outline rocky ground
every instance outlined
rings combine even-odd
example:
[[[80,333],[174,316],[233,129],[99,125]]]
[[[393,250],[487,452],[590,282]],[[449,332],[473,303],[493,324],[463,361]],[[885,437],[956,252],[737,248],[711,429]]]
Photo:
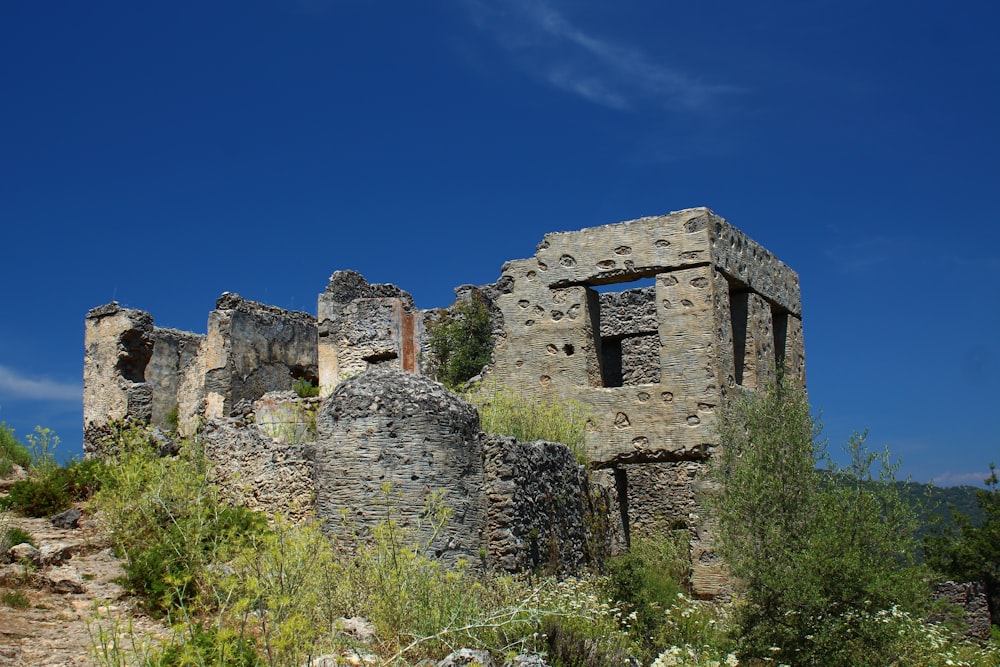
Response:
[[[139,636],[150,637],[162,636],[167,632],[163,625],[136,611],[134,603],[115,580],[124,574],[120,562],[113,554],[96,521],[84,512],[75,523],[72,515],[58,527],[49,518],[34,519],[5,514],[5,522],[29,531],[38,547],[37,551],[25,545],[13,547],[0,557],[0,602],[0,667],[18,665],[55,667],[89,665],[101,665],[91,655],[92,638],[103,628],[106,633],[116,622],[127,628],[130,623]],[[27,599],[27,606],[10,606],[10,598],[18,594]],[[0,497],[7,491],[0,486]]]

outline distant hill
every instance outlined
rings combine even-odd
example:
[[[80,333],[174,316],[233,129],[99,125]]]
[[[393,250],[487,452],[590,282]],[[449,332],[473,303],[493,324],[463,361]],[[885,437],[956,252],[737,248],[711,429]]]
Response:
[[[895,485],[901,496],[916,512],[920,526],[915,534],[919,542],[925,535],[955,527],[954,512],[967,516],[977,526],[982,524],[984,516],[977,503],[976,496],[977,487],[967,485],[947,487],[940,487],[925,483],[897,481]],[[882,482],[872,482],[879,485]]]

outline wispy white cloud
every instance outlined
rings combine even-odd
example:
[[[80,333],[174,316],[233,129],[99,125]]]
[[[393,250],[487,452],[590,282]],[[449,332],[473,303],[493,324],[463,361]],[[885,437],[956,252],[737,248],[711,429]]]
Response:
[[[82,401],[82,384],[61,382],[42,378],[32,378],[26,377],[11,369],[0,365],[0,398],[17,400]]]
[[[665,107],[690,111],[701,110],[721,96],[743,91],[740,87],[723,84],[707,84],[674,67],[653,61],[641,50],[605,39],[584,30],[573,23],[554,7],[543,0],[464,0],[478,26],[488,33],[530,73],[541,78],[554,87],[607,107],[624,110],[649,102]]]

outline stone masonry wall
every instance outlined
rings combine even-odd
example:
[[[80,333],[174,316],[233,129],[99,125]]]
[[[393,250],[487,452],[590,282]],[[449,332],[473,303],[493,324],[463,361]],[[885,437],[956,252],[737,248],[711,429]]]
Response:
[[[933,593],[935,598],[945,600],[961,609],[963,613],[966,628],[964,633],[967,637],[980,641],[988,641],[991,636],[991,620],[985,584],[981,582],[965,582],[945,581],[936,585]]]
[[[590,407],[595,419],[587,441],[592,459],[603,462],[654,460],[664,452],[691,451],[711,444],[715,409],[738,384],[731,294],[752,294],[753,312],[735,332],[743,335],[742,375],[752,378],[774,363],[774,331],[767,316],[774,312],[787,319],[785,356],[801,359],[800,312],[797,274],[707,209],[689,209],[671,214],[582,230],[546,235],[534,258],[507,262],[496,285],[496,305],[502,311],[505,333],[495,348],[493,375],[503,384],[545,400],[575,399]],[[656,286],[600,296],[592,287],[654,277]],[[610,367],[619,349],[622,369],[620,376]],[[753,364],[746,364],[747,351],[753,354]],[[629,370],[628,357],[637,360]]]
[[[488,562],[492,567],[512,572],[543,570],[552,572],[575,571],[588,564],[599,565],[607,554],[622,547],[613,540],[621,532],[614,528],[620,518],[608,490],[591,484],[585,469],[576,461],[572,452],[564,444],[547,442],[522,443],[505,436],[488,436],[485,445],[485,494],[488,498],[486,532],[488,547]]]
[[[221,487],[226,498],[232,503],[269,514],[280,513],[296,521],[312,516],[314,489],[311,464],[305,455],[305,444],[275,441],[255,425],[227,419],[215,419],[206,421],[201,432],[205,454],[214,463],[209,477]]]
[[[461,558],[475,564],[480,563],[485,546],[483,535],[485,508],[482,442],[476,410],[439,384],[419,375],[392,369],[374,368],[340,384],[320,409],[317,421],[318,437],[311,449],[316,493],[316,513],[331,533],[339,530],[343,515],[359,529],[370,529],[391,515],[403,529],[414,531],[421,541],[427,541],[430,553],[451,563]],[[430,494],[440,494],[440,501],[451,513],[450,521],[435,537],[429,517],[424,512]]]
[[[423,316],[415,307],[411,295],[393,285],[369,283],[356,271],[337,271],[331,277],[327,287],[318,300],[318,348],[319,380],[322,395],[327,396],[343,380],[376,366],[383,366],[416,372],[419,365],[420,340],[423,328]]]
[[[184,369],[195,364],[205,336],[176,330],[155,327],[153,331],[153,352],[146,370],[146,377],[152,388],[151,420],[153,424],[163,427],[178,425],[169,423],[173,420],[180,420],[180,408]]]
[[[130,416],[138,420],[148,422],[152,415],[152,388],[146,380],[146,368],[153,355],[153,319],[147,312],[122,308],[115,302],[90,310],[86,316],[85,329],[84,390],[83,403],[85,453],[92,450],[88,433],[114,420],[122,420]]]
[[[544,402],[571,399],[586,405],[593,415],[587,441],[589,457],[599,466],[628,469],[621,478],[630,524],[663,506],[690,507],[690,486],[681,483],[629,489],[630,483],[647,481],[638,464],[701,464],[716,444],[714,430],[717,408],[740,386],[753,389],[784,359],[791,374],[805,383],[798,275],[709,209],[699,208],[577,231],[547,234],[532,258],[507,262],[495,287],[496,305],[503,315],[504,335],[497,339],[491,376],[504,385]],[[703,585],[698,594],[713,596],[720,578],[709,526],[691,510],[685,521],[691,531],[696,581]],[[595,287],[621,283],[621,292],[598,294]],[[628,290],[630,282],[653,279],[654,286]]]
[[[386,514],[383,482],[390,482],[404,523],[415,529],[428,523],[421,514],[426,496],[439,491],[453,515],[452,526],[431,548],[446,559],[481,557],[516,569],[572,560],[589,549],[579,526],[595,521],[595,497],[609,497],[607,488],[590,494],[562,450],[545,445],[482,441],[474,411],[458,398],[420,376],[425,326],[438,314],[417,309],[410,294],[393,285],[370,284],[355,271],[336,271],[318,300],[317,318],[223,294],[209,318],[205,336],[154,327],[150,314],[109,304],[87,313],[84,400],[85,430],[127,417],[162,425],[177,411],[179,432],[189,436],[207,418],[219,470],[246,481],[247,503],[276,508],[282,484],[297,498],[303,497],[301,441],[311,436],[311,417],[290,394],[259,401],[268,392],[290,390],[298,377],[317,382],[326,401],[317,418],[317,441],[308,450],[318,511],[332,526],[344,508],[361,527],[371,526]],[[490,304],[495,346],[484,377],[543,402],[575,400],[590,410],[586,448],[595,473],[614,480],[623,529],[643,530],[662,522],[689,527],[696,593],[707,597],[725,593],[725,571],[714,552],[711,521],[701,510],[700,496],[712,489],[695,475],[714,451],[716,410],[739,388],[757,389],[780,363],[805,386],[805,371],[801,305],[797,274],[709,209],[697,208],[571,232],[546,234],[533,257],[505,263],[496,284],[455,290],[460,300],[477,291]],[[263,423],[250,434],[234,431],[238,422],[211,421],[251,413],[252,403]]]
[[[208,319],[208,331],[204,349],[205,377],[205,401],[204,416],[209,419],[231,416],[242,404],[247,406],[269,391],[291,390],[297,379],[318,380],[316,319],[306,313],[286,310],[246,300],[235,293],[221,296]]]

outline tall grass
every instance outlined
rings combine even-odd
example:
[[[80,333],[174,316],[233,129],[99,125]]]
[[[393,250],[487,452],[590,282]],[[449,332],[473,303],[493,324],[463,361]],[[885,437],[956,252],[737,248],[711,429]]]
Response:
[[[591,415],[583,404],[573,400],[546,402],[539,401],[526,394],[495,383],[487,383],[466,394],[465,398],[476,407],[479,413],[483,432],[513,437],[522,442],[541,440],[561,443],[568,446],[582,465],[588,462],[586,443],[586,427]]]

